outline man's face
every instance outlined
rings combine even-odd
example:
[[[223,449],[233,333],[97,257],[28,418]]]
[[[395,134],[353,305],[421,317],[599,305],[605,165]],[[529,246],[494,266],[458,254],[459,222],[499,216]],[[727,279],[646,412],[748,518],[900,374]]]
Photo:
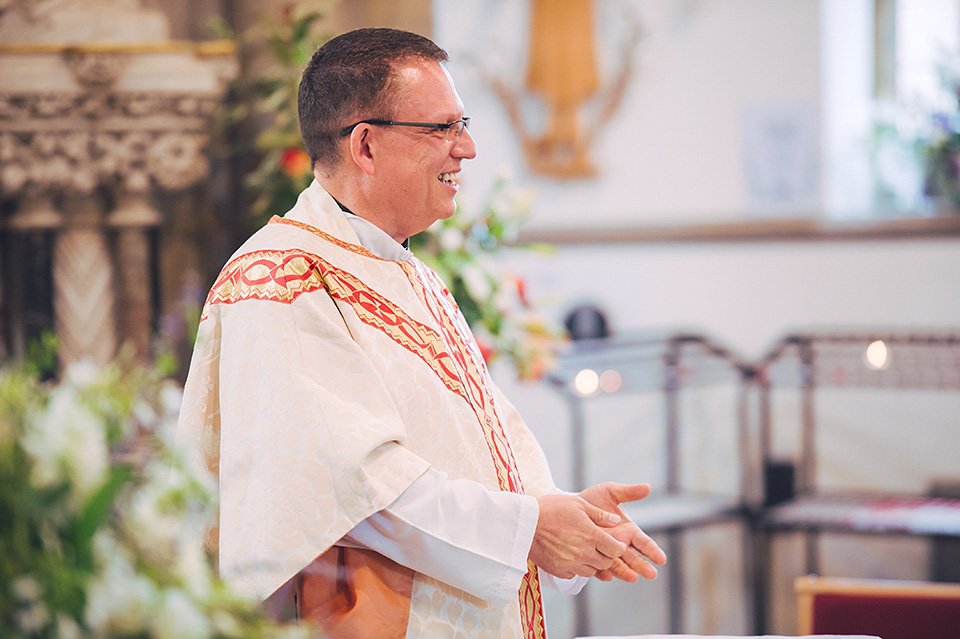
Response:
[[[403,239],[424,230],[438,219],[450,217],[456,210],[454,198],[459,189],[459,175],[462,160],[476,157],[476,146],[469,132],[464,128],[459,138],[452,134],[446,139],[446,131],[403,126],[374,126],[372,132],[376,151],[373,176],[383,210],[375,214],[389,228],[383,228],[396,239]],[[463,106],[450,76],[440,62],[412,61],[398,68],[398,101],[392,119],[396,121],[434,123],[447,123],[463,118]]]

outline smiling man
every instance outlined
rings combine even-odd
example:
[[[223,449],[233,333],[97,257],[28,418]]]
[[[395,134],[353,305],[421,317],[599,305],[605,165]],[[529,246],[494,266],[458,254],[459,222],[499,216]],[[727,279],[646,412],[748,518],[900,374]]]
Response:
[[[318,625],[323,637],[544,637],[540,584],[576,593],[588,578],[631,580],[654,577],[665,556],[655,543],[624,515],[618,504],[646,497],[647,485],[599,484],[576,496],[556,489],[537,441],[491,379],[475,341],[443,282],[405,248],[409,237],[454,212],[462,162],[477,154],[462,103],[444,66],[446,53],[425,37],[390,29],[361,29],[335,38],[316,51],[302,77],[299,102],[301,130],[316,178],[291,210],[253,235],[226,265],[207,298],[181,411],[180,432],[220,480],[219,565],[222,576],[238,590]]]

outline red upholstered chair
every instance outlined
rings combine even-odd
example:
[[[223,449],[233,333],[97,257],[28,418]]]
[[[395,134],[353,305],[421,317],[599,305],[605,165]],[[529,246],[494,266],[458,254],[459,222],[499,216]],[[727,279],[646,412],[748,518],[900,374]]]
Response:
[[[875,635],[885,639],[957,639],[960,635],[960,584],[869,579],[854,579],[809,576],[798,578],[795,582],[798,606],[798,634],[858,634]]]

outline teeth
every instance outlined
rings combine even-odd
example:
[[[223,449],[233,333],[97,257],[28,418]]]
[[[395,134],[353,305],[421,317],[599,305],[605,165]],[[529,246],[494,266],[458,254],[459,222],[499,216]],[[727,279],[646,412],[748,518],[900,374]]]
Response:
[[[445,173],[438,176],[438,179],[442,182],[449,185],[458,185],[458,175],[455,173]]]

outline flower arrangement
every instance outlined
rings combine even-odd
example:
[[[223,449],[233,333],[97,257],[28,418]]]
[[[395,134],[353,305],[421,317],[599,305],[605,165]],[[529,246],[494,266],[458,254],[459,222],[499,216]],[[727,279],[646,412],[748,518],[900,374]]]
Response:
[[[440,221],[411,239],[411,249],[443,277],[489,360],[502,356],[511,362],[521,379],[537,379],[549,368],[562,341],[560,332],[538,315],[526,295],[523,281],[498,269],[495,260],[509,243],[515,245],[519,226],[528,215],[531,194],[512,191],[505,176],[500,176],[494,183],[484,205],[477,211],[459,210],[452,218]],[[255,196],[252,207],[253,220],[259,227],[272,216],[290,210],[302,190],[308,187],[313,178],[309,157],[303,149],[297,122],[297,93],[299,78],[313,51],[330,35],[317,31],[324,14],[315,10],[303,11],[290,8],[279,21],[265,20],[261,26],[273,58],[271,66],[255,88],[257,96],[253,113],[270,115],[272,123],[257,136],[256,147],[262,158],[256,168],[244,181]]]
[[[954,213],[960,211],[960,56],[952,62],[944,62],[939,69],[945,92],[939,106],[931,108],[929,104],[919,104],[915,101],[895,103],[879,103],[874,129],[874,167],[878,177],[878,197],[896,209],[924,208],[932,205],[935,212],[947,211]]]
[[[304,630],[284,627],[267,620],[257,604],[237,596],[216,576],[201,540],[214,505],[208,478],[191,473],[185,459],[170,443],[180,400],[180,387],[151,370],[122,362],[100,369],[85,363],[71,365],[59,384],[45,384],[22,369],[0,368],[0,636],[12,639],[294,639],[308,636]]]
[[[960,211],[960,111],[953,113],[936,114],[937,136],[931,142],[926,151],[924,182],[924,194],[929,197],[940,198],[955,212]],[[960,87],[958,87],[958,103],[960,103]]]
[[[528,298],[525,280],[498,267],[508,246],[542,251],[551,250],[545,245],[516,245],[519,228],[528,215],[532,194],[529,190],[511,189],[507,176],[501,175],[496,178],[483,205],[475,211],[460,209],[450,218],[439,220],[424,232],[411,238],[411,248],[416,255],[435,270],[447,284],[461,311],[474,333],[487,361],[503,357],[512,364],[519,378],[527,380],[538,379],[551,368],[564,341],[559,331],[545,320]]]

